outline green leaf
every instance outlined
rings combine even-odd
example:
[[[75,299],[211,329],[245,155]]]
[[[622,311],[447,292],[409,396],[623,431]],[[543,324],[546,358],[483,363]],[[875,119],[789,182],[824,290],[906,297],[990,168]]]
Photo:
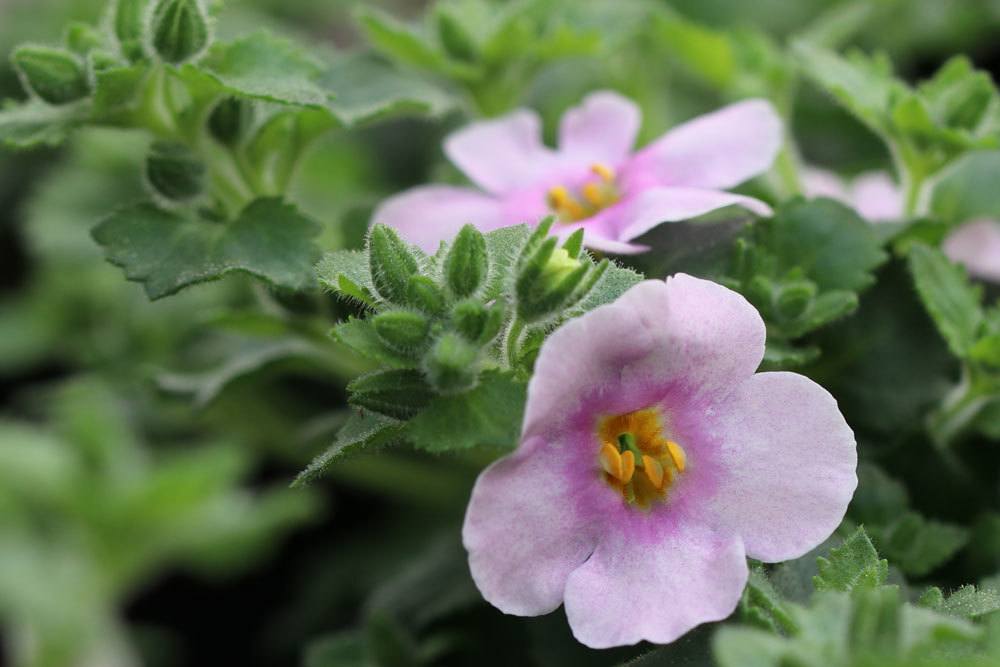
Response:
[[[356,53],[341,58],[323,72],[317,81],[329,95],[328,108],[341,123],[348,127],[371,122],[398,115],[422,115],[439,116],[455,106],[456,100],[442,89],[417,77],[400,72],[366,54]]]
[[[21,104],[13,104],[0,109],[0,144],[15,149],[26,149],[41,146],[55,146],[66,140],[72,130],[82,123],[88,115],[84,106],[74,105],[52,106],[33,101]]]
[[[486,244],[489,261],[488,280],[481,299],[485,302],[498,298],[503,292],[512,266],[522,248],[531,234],[531,229],[526,225],[522,224],[498,229],[485,234]]]
[[[312,641],[305,649],[303,660],[304,667],[371,667],[372,663],[368,653],[366,639],[359,631],[349,630]]]
[[[980,291],[971,284],[962,268],[948,260],[941,251],[918,243],[912,246],[908,257],[910,270],[919,295],[941,334],[954,354],[961,358],[966,358],[977,339],[985,316],[980,305]]]
[[[93,231],[94,238],[104,249],[108,261],[123,268],[128,279],[142,283],[150,300],[173,294],[189,285],[218,279],[231,272],[245,272],[279,287],[302,290],[313,282],[313,266],[319,254],[311,239],[319,233],[319,225],[301,215],[294,207],[274,197],[251,202],[234,221],[222,223],[184,216],[144,204],[121,209],[99,224]]]
[[[860,462],[858,468],[858,485],[849,510],[849,516],[858,522],[864,524],[884,525],[892,522],[905,513],[909,507],[909,496],[905,486],[900,482],[890,477],[880,467],[867,462]]]
[[[915,512],[908,512],[882,527],[872,529],[873,535],[881,553],[906,574],[915,577],[925,576],[949,560],[968,542],[969,532],[966,528],[933,520],[929,520]]]
[[[305,485],[324,473],[332,465],[342,457],[360,451],[365,448],[385,445],[396,439],[400,433],[401,425],[397,420],[372,412],[360,412],[352,415],[338,432],[335,442],[314,460],[297,476],[292,485],[294,487]]]
[[[808,201],[796,199],[781,207],[771,220],[759,221],[756,226],[760,230],[755,240],[773,254],[777,267],[776,274],[780,275],[795,268],[801,269],[822,291],[833,290],[859,291],[874,283],[873,271],[887,259],[870,224],[861,218],[851,209],[836,201],[821,198]]]
[[[743,619],[747,622],[772,631],[777,634],[781,634],[785,632],[795,632],[797,628],[788,606],[771,584],[761,566],[751,568],[747,584],[741,599],[739,608]]]
[[[264,31],[259,31],[227,43],[215,44],[197,67],[214,78],[231,93],[278,103],[310,106],[326,108],[329,96],[317,82],[323,67],[291,41],[270,34]]]
[[[643,276],[635,271],[611,262],[601,276],[582,299],[569,310],[570,315],[580,314],[614,301],[629,289],[643,280]]]
[[[838,547],[831,549],[829,558],[818,557],[819,574],[813,579],[815,590],[820,591],[849,591],[860,588],[874,588],[885,583],[888,573],[888,561],[879,559],[878,554],[863,527],[860,527]]]
[[[406,429],[407,438],[417,447],[434,452],[467,449],[478,446],[492,446],[509,450],[515,447],[519,438],[527,387],[510,374],[493,371],[484,372],[476,388],[466,394],[434,398],[423,411],[409,422]]]
[[[434,44],[429,39],[381,11],[368,9],[359,14],[358,20],[366,36],[373,46],[393,60],[451,78],[465,79],[476,78],[479,73],[478,69],[466,63],[450,59]]]
[[[944,598],[940,589],[933,587],[927,590],[920,598],[920,604],[936,611],[965,619],[974,619],[1000,610],[1000,592],[992,589],[979,589],[971,585],[965,585]]]
[[[934,188],[931,204],[931,210],[935,216],[955,225],[979,217],[990,217],[1000,220],[1000,190],[996,186],[996,176],[1000,171],[1000,151],[982,151],[968,154],[955,162],[953,166],[944,172]]]
[[[367,358],[393,368],[406,368],[413,367],[414,361],[408,356],[400,353],[386,346],[378,335],[370,320],[351,318],[346,322],[340,323],[335,326],[332,332],[333,337],[356,352]]]
[[[432,401],[433,394],[421,371],[410,369],[391,369],[375,371],[359,377],[348,384],[349,400],[352,405],[377,412],[385,416],[397,419],[409,419],[415,416]]]
[[[340,295],[357,301],[370,307],[375,305],[374,286],[369,268],[369,261],[366,253],[362,251],[350,250],[339,250],[325,253],[316,267],[316,271],[319,283],[326,288]]]

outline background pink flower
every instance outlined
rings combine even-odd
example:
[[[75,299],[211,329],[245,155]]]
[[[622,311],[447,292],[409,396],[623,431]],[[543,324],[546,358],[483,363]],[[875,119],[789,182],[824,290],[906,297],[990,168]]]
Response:
[[[736,607],[747,578],[746,555],[771,563],[801,556],[827,538],[841,521],[857,483],[855,439],[832,397],[813,381],[793,373],[755,373],[764,353],[765,326],[756,310],[740,295],[720,285],[681,274],[667,280],[641,282],[618,300],[562,325],[543,345],[529,389],[521,443],[516,451],[483,471],[474,489],[462,531],[473,577],[484,597],[507,614],[541,615],[563,604],[577,640],[596,648],[650,641],[667,644],[700,623],[726,618]]]
[[[560,123],[558,151],[542,144],[540,119],[533,111],[522,109],[495,120],[474,123],[449,136],[443,145],[446,155],[479,189],[439,185],[417,187],[385,200],[375,211],[372,222],[394,226],[406,239],[428,251],[435,251],[440,241],[451,238],[465,224],[473,224],[484,231],[521,223],[535,224],[548,215],[558,216],[557,233],[564,237],[583,227],[586,246],[614,253],[635,253],[647,248],[629,242],[662,222],[688,219],[734,203],[763,215],[771,210],[758,200],[721,191],[766,171],[774,160],[782,141],[782,123],[770,103],[759,99],[740,102],[682,124],[636,153],[631,152],[640,126],[640,113],[635,103],[609,90],[589,94],[580,106],[567,111]]]

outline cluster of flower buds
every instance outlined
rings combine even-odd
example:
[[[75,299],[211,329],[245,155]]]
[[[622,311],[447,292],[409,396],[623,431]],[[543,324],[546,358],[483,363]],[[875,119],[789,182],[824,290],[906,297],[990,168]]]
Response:
[[[334,333],[345,343],[393,368],[360,379],[349,387],[354,404],[397,418],[406,418],[433,396],[463,393],[475,387],[483,369],[527,372],[542,341],[555,324],[588,308],[610,300],[639,279],[638,275],[612,265],[607,259],[596,263],[582,248],[582,234],[574,234],[562,246],[549,234],[553,221],[546,221],[533,231],[524,226],[501,229],[484,235],[469,224],[431,257],[402,240],[392,227],[374,225],[368,239],[366,266],[351,276],[333,253],[327,271],[321,267],[321,280],[335,291],[361,299],[375,311],[366,319],[341,324]],[[610,272],[621,274],[606,296],[600,296],[602,278]]]

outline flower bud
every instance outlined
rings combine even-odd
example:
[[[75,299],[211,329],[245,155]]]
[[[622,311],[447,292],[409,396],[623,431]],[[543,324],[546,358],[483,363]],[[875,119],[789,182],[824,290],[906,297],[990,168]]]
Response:
[[[142,59],[144,55],[143,43],[144,39],[144,15],[150,0],[117,0],[114,4],[112,11],[112,28],[119,45],[120,52],[128,59],[133,62]]]
[[[487,316],[482,330],[477,341],[480,346],[486,345],[493,341],[502,329],[506,315],[506,308],[503,302],[497,301],[488,309]]]
[[[444,312],[446,299],[442,290],[431,278],[418,274],[413,274],[409,279],[406,290],[406,299],[407,303],[430,315],[439,315]]]
[[[146,160],[146,180],[156,194],[172,202],[184,202],[195,198],[203,192],[206,169],[199,157],[183,144],[168,142],[155,142]]]
[[[444,261],[444,274],[448,287],[454,296],[458,298],[463,298],[473,294],[486,279],[488,268],[488,259],[485,238],[473,225],[465,225],[456,236]]]
[[[370,269],[373,282],[378,293],[388,301],[401,304],[407,303],[407,291],[411,276],[418,274],[418,266],[416,258],[407,245],[392,228],[382,225],[375,225],[370,232],[368,241]]]
[[[529,240],[519,259],[515,285],[518,317],[526,323],[536,322],[556,313],[579,299],[578,289],[592,267],[590,263],[570,256],[565,248],[556,248],[556,238],[537,239],[538,231]],[[552,222],[546,222],[538,228],[546,233]]]
[[[208,18],[199,0],[158,0],[152,15],[151,28],[151,44],[161,59],[168,63],[179,64],[195,58],[207,48],[210,38]]]
[[[24,85],[45,102],[56,105],[66,104],[86,97],[91,91],[84,68],[78,57],[66,50],[46,47],[25,45],[18,48],[13,52],[12,59],[13,64],[21,76]]]
[[[426,343],[430,329],[430,322],[427,317],[420,313],[406,310],[392,310],[377,314],[371,319],[377,335],[386,345],[395,350],[405,353],[418,349]]]
[[[476,299],[467,299],[456,304],[452,311],[452,321],[457,331],[470,341],[477,341],[483,333],[489,314],[485,306]]]
[[[350,404],[398,419],[408,419],[414,416],[427,405],[432,395],[427,383],[420,371],[409,369],[393,369],[370,373],[354,380],[346,386],[350,394]]]
[[[68,49],[82,56],[99,47],[103,44],[101,34],[92,26],[86,23],[76,21],[69,24],[65,33],[65,43]]]
[[[813,282],[806,280],[800,280],[781,285],[777,290],[774,300],[774,306],[778,315],[785,320],[795,320],[805,313],[812,303],[817,293],[817,287]]]
[[[451,394],[466,391],[475,386],[479,374],[478,360],[479,348],[455,333],[447,333],[438,340],[425,358],[425,369],[431,385],[441,394]]]
[[[208,128],[213,137],[221,143],[230,146],[237,145],[253,122],[254,111],[253,106],[249,101],[234,97],[228,97],[217,104],[210,114],[208,121]]]

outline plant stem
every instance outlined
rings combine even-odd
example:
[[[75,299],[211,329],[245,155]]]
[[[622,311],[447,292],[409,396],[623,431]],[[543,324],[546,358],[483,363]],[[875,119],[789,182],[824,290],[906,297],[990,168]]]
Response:
[[[977,381],[973,372],[966,366],[961,381],[946,398],[941,408],[930,415],[927,426],[932,440],[939,449],[946,451],[974,420],[985,406],[995,399],[989,392],[984,390],[982,383]]]
[[[507,333],[506,342],[506,354],[508,365],[512,370],[516,365],[519,342],[525,326],[524,322],[515,316]]]

